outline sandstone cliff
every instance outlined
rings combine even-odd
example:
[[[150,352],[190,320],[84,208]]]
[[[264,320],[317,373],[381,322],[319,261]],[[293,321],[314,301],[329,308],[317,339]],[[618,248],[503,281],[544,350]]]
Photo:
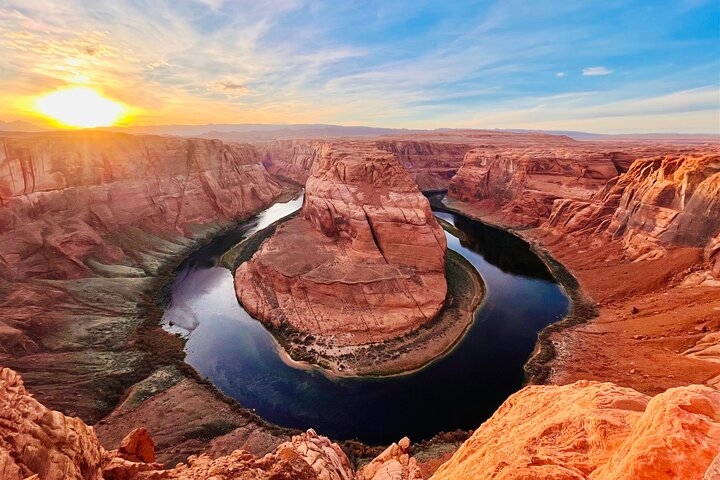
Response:
[[[300,184],[304,185],[310,173],[313,164],[320,153],[320,149],[322,145],[322,141],[298,140],[281,140],[277,141],[255,144],[263,157],[263,163],[270,174],[288,178]]]
[[[44,403],[89,422],[97,422],[114,407],[127,388],[144,378],[154,378],[153,369],[182,360],[182,345],[151,321],[158,315],[153,295],[175,265],[202,241],[268,205],[280,194],[280,186],[266,173],[257,150],[247,145],[228,145],[218,141],[89,132],[35,134],[0,137],[0,364],[22,371],[29,389]],[[163,426],[170,433],[159,446],[164,450],[208,428],[211,414],[204,420],[188,421],[189,411]],[[220,412],[225,404],[192,380],[183,383],[177,372],[172,383],[186,385],[185,394],[198,395]],[[227,415],[223,433],[248,422],[240,414]]]
[[[444,271],[446,243],[442,230],[435,220],[428,203],[392,154],[375,149],[372,145],[356,142],[324,145],[321,157],[314,162],[312,174],[307,183],[301,217],[286,222],[236,274],[236,288],[239,299],[251,314],[276,328],[288,326],[294,330],[332,339],[337,346],[367,344],[403,336],[433,319],[443,305],[446,293]]]
[[[586,202],[559,200],[554,207],[553,213],[544,227],[550,229],[554,228],[566,233],[579,232],[584,235],[596,235],[607,233],[614,240],[621,240],[626,253],[631,260],[664,256],[666,246],[679,245],[705,248],[707,261],[715,262],[718,247],[716,242],[720,231],[720,155],[693,153],[638,159],[629,170]]]
[[[542,478],[587,480],[701,479],[720,450],[720,391],[697,385],[672,389],[651,399],[633,390],[611,384],[582,381],[571,385],[527,387],[509,398],[431,478],[437,480],[511,479],[538,479]]]
[[[612,152],[604,152],[592,148],[570,144],[561,146],[549,145],[510,147],[503,145],[489,145],[475,148],[466,154],[462,166],[450,182],[448,197],[458,200],[471,203],[496,222],[513,226],[537,226],[550,215],[555,200],[559,198],[588,199],[611,179],[617,176],[622,165],[612,160],[618,155]]]
[[[461,166],[465,152],[471,148],[471,144],[446,140],[441,137],[423,141],[395,139],[381,140],[374,143],[378,149],[392,153],[422,191],[447,189],[451,178]],[[304,185],[310,174],[313,164],[318,158],[322,141],[306,140],[280,140],[271,142],[257,143],[256,145],[263,157],[263,162],[270,173],[293,180]]]
[[[713,461],[720,450],[720,391],[697,385],[672,389],[653,398],[607,383],[579,382],[564,386],[528,387],[510,397],[431,478],[437,480],[544,478],[602,480],[639,480],[716,478],[717,466]],[[113,451],[102,448],[93,429],[79,420],[48,409],[28,395],[18,374],[8,369],[1,369],[0,374],[0,472],[5,480],[39,479],[130,480],[165,479],[204,480],[212,478],[274,480],[423,480],[416,459],[410,455],[410,441],[405,437],[356,471],[344,451],[335,443],[311,430],[291,438],[264,456],[256,456],[240,449],[218,456],[202,454],[168,469],[155,462],[154,442],[144,429],[133,429]]]
[[[472,147],[467,143],[449,143],[434,141],[417,141],[388,140],[375,143],[379,149],[393,153],[422,191],[444,190],[448,188],[450,181],[462,164],[465,153]]]

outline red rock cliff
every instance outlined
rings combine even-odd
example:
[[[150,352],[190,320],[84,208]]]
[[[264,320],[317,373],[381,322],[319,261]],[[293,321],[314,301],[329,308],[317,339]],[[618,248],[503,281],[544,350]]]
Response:
[[[333,338],[336,345],[355,345],[381,341],[405,335],[433,319],[444,303],[447,288],[444,275],[445,237],[426,200],[392,154],[378,150],[371,144],[358,142],[325,145],[307,183],[302,215],[280,226],[273,237],[265,243],[250,261],[242,265],[236,272],[236,289],[240,300],[251,314],[277,328],[287,324],[295,330]]]
[[[29,134],[0,136],[0,285],[0,363],[21,370],[30,389],[52,407],[81,416],[87,421],[96,421],[113,407],[125,388],[149,373],[148,365],[157,364],[162,349],[149,348],[139,332],[154,302],[150,296],[157,287],[156,278],[196,246],[199,240],[213,235],[271,203],[281,190],[263,168],[258,152],[251,146],[208,140],[86,132]],[[150,336],[159,342],[163,332],[154,332]]]
[[[702,247],[706,249],[707,261],[714,262],[717,256],[716,238],[720,233],[720,156],[698,152],[640,159],[635,162],[629,170],[588,201],[580,202],[565,199],[557,201],[545,228],[587,235],[606,234],[616,240],[621,240],[628,257],[633,260],[640,258],[655,258],[665,255],[665,246],[676,245]]]

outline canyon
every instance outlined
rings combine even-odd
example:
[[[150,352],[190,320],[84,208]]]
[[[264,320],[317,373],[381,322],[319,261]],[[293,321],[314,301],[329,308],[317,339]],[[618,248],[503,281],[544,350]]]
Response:
[[[268,478],[428,479],[444,459],[434,478],[717,478],[720,446],[720,354],[720,156],[717,143],[684,145],[677,141],[579,142],[563,136],[474,131],[451,131],[357,141],[296,140],[239,144],[211,140],[98,133],[3,134],[0,155],[0,272],[2,279],[0,364],[18,371],[2,370],[3,478],[66,478]],[[279,226],[276,233],[238,273],[238,297],[259,316],[275,318],[277,308],[311,335],[334,336],[342,346],[385,339],[412,331],[417,322],[438,313],[444,301],[444,238],[420,192],[446,190],[445,207],[507,229],[530,242],[562,282],[575,304],[568,318],[544,330],[526,368],[530,382],[552,385],[527,387],[511,397],[455,453],[429,454],[433,447],[410,446],[406,438],[386,450],[351,459],[340,446],[312,431],[303,433],[271,425],[221,395],[182,362],[182,341],[158,328],[161,307],[155,301],[176,265],[193,249],[299,187],[305,185],[305,204],[300,216]],[[357,271],[357,265],[371,265],[375,278],[413,278],[428,304],[411,319],[359,330],[350,315],[333,325],[330,313],[318,329],[287,312],[301,282],[314,282],[305,306],[327,305],[339,290],[317,286]],[[133,427],[145,427],[157,444],[152,457],[107,452],[120,445]],[[329,257],[345,259],[319,277],[302,276]],[[16,423],[27,417],[47,433],[31,441],[38,428]],[[426,254],[408,256],[407,236]],[[267,287],[243,279],[253,268]],[[299,245],[304,255],[287,256],[287,244]],[[673,438],[672,452],[658,439]],[[163,471],[158,463],[184,465]],[[358,298],[349,289],[343,304]]]
[[[446,260],[446,241],[442,229],[431,212],[429,203],[392,153],[379,149],[375,145],[357,141],[321,144],[306,182],[303,206],[299,216],[283,223],[250,260],[242,264],[235,274],[235,285],[238,297],[248,312],[275,330],[289,330],[297,339],[295,349],[302,345],[315,352],[320,346],[337,351],[346,361],[336,367],[338,371],[363,372],[362,364],[373,371],[384,370],[376,358],[365,360],[368,345],[384,345],[407,336],[436,319],[444,306],[448,289],[445,276]],[[472,305],[466,315],[465,325],[471,323]],[[448,344],[452,345],[457,338],[449,338]]]

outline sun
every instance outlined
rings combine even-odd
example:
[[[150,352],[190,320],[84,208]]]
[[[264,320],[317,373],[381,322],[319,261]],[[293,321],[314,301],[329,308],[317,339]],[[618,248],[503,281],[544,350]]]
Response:
[[[53,119],[66,126],[71,127],[86,128],[108,126],[115,125],[127,110],[125,106],[104,96],[91,88],[85,87],[69,87],[42,95],[35,102],[35,107],[38,112]]]

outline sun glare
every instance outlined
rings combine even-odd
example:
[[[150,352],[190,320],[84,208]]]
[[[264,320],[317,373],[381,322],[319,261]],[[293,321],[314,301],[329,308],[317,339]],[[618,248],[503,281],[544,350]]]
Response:
[[[115,125],[126,111],[125,106],[102,95],[93,89],[86,87],[72,87],[55,91],[44,95],[38,98],[35,105],[37,111],[66,126],[84,128],[108,126]]]

